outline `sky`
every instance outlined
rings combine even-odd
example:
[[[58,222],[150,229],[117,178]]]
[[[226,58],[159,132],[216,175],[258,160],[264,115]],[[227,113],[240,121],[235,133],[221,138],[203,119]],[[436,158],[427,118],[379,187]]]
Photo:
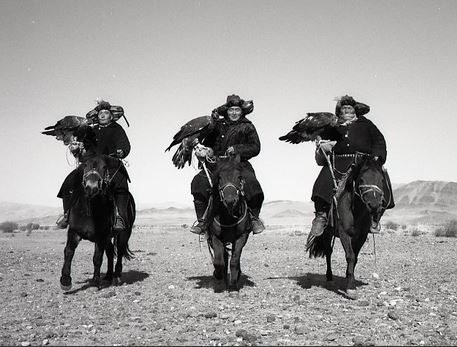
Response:
[[[348,94],[372,108],[367,115],[385,136],[388,153],[386,167],[393,183],[407,183],[417,180],[457,181],[457,162],[455,157],[457,120],[457,1],[286,1],[179,1],[175,0],[149,1],[42,1],[2,0],[0,4],[0,103],[1,107],[0,148],[0,201],[56,206],[62,206],[56,195],[63,180],[74,167],[74,160],[63,143],[40,132],[68,114],[83,116],[96,105],[95,99],[101,98],[124,108],[130,127],[120,119],[133,147],[127,161],[131,181],[130,187],[139,207],[179,204],[191,206],[190,183],[197,170],[189,166],[179,170],[173,166],[171,159],[176,147],[170,152],[163,152],[179,128],[192,118],[210,114],[211,110],[225,102],[227,95],[234,94],[254,101],[254,112],[247,116],[255,125],[261,141],[261,153],[251,160],[267,200],[286,200],[309,201],[313,183],[320,169],[314,161],[314,143],[294,145],[279,141],[278,137],[288,132],[308,112],[334,112],[337,97]]]

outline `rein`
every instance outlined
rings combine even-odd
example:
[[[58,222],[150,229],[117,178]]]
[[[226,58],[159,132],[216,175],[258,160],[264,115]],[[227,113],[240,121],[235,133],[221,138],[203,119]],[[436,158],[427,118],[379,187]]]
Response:
[[[214,222],[217,223],[215,224],[221,227],[233,227],[238,225],[246,219],[247,215],[248,208],[247,207],[247,203],[244,199],[243,203],[244,201],[243,207],[244,205],[244,213],[242,217],[236,222],[232,224],[223,224],[218,221],[217,218],[214,218]]]

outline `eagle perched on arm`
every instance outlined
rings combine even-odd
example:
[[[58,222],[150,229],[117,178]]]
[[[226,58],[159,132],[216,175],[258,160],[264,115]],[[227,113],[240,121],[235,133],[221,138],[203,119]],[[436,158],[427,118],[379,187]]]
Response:
[[[212,116],[203,116],[195,118],[184,124],[178,132],[174,135],[173,140],[166,149],[165,152],[170,150],[173,146],[179,144],[178,148],[173,156],[172,161],[175,166],[179,169],[183,168],[187,162],[190,166],[192,155],[192,151],[196,143],[204,138],[214,130],[216,121],[214,111]]]
[[[311,141],[315,141],[327,128],[334,127],[337,123],[338,119],[333,113],[327,112],[319,112],[315,113],[307,113],[306,117],[296,122],[291,131],[285,135],[279,137],[279,140],[287,142],[294,144],[298,144],[304,142]]]
[[[76,129],[81,125],[86,124],[86,118],[73,115],[69,115],[59,120],[53,125],[46,127],[42,134],[54,136],[58,136],[60,133],[65,132],[72,131]]]

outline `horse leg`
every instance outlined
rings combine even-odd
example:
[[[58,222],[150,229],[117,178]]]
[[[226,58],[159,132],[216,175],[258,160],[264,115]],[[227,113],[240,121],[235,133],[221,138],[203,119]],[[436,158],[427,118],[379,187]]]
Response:
[[[333,251],[331,243],[332,241],[332,237],[331,233],[324,232],[323,236],[324,238],[324,251],[326,258],[326,263],[327,267],[326,274],[327,285],[332,286],[334,285],[332,269],[331,268],[331,259],[332,251]]]
[[[213,235],[212,238],[212,244],[214,253],[213,262],[214,270],[213,275],[217,280],[221,280],[226,278],[226,274],[224,271],[225,267],[224,256],[224,245],[217,237]]]
[[[230,275],[229,290],[239,291],[239,281],[241,274],[240,260],[242,251],[247,241],[249,234],[244,232],[232,245],[232,253],[230,263]]]
[[[106,282],[107,281],[111,282],[113,278],[113,273],[114,253],[114,248],[113,244],[109,238],[106,241],[106,246],[107,266],[107,271],[105,277],[103,278]]]
[[[352,247],[352,243],[350,235],[345,231],[340,232],[340,239],[345,252],[347,264],[346,277],[346,292],[347,296],[351,299],[355,299],[357,298],[355,282],[354,274],[354,270],[356,261],[355,253]]]
[[[67,234],[67,242],[64,251],[64,264],[62,268],[60,280],[60,284],[62,289],[66,291],[70,290],[72,286],[71,269],[71,265],[75,250],[79,243],[81,239],[70,227]]]
[[[97,240],[95,243],[95,248],[93,258],[94,272],[92,280],[92,285],[97,286],[100,290],[101,284],[100,271],[103,260],[103,256],[105,248],[105,244],[103,239],[103,241]]]
[[[123,268],[123,258],[130,260],[133,255],[130,251],[128,246],[128,242],[131,235],[131,227],[127,227],[127,228],[119,232],[117,236],[117,258],[113,280],[113,284],[118,285],[121,283],[121,279]]]

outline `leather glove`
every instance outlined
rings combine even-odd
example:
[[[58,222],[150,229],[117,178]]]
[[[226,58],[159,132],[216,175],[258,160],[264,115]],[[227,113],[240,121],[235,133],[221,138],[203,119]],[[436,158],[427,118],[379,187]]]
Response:
[[[226,152],[227,156],[235,156],[236,152],[235,154],[235,148],[232,146],[231,146],[227,148]]]
[[[333,148],[336,144],[336,141],[320,140],[322,141],[320,141],[316,143],[317,147],[317,149],[322,149],[326,153],[327,153],[331,152]]]

